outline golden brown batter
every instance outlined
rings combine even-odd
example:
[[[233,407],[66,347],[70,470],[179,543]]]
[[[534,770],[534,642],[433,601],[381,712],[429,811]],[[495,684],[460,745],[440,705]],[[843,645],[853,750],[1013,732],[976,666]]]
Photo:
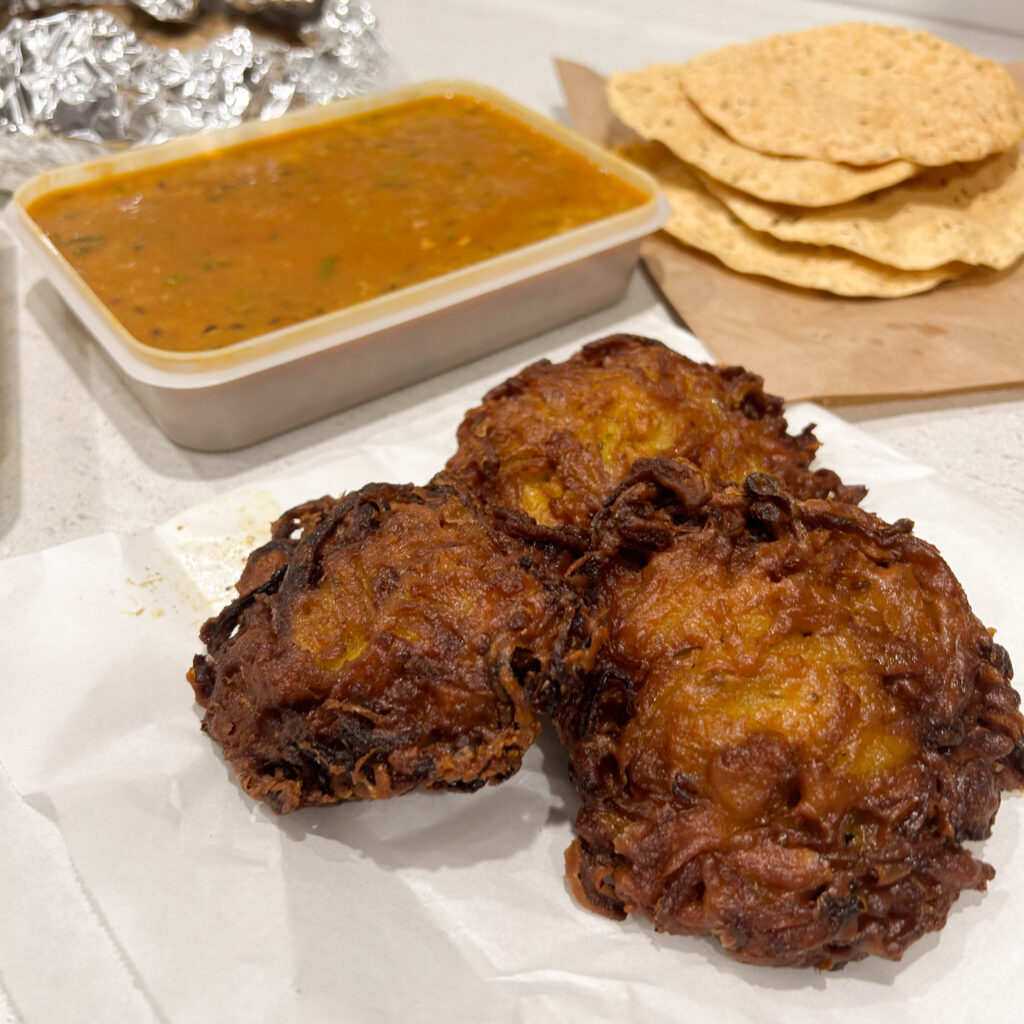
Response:
[[[769,965],[834,967],[872,954],[896,960],[923,933],[940,928],[962,889],[984,888],[993,871],[962,844],[988,836],[1003,791],[1024,784],[1024,726],[1007,656],[972,612],[958,583],[934,548],[915,537],[907,520],[890,525],[852,505],[820,500],[796,501],[765,476],[714,494],[694,468],[659,460],[641,465],[599,520],[584,584],[605,625],[596,663],[557,718],[583,804],[566,861],[570,881],[583,904],[611,916],[646,914],[660,931],[714,936],[737,959]]]

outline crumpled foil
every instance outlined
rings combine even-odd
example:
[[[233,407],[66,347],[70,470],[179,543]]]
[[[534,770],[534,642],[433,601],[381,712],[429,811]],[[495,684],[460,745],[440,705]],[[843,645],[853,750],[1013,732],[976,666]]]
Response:
[[[157,20],[162,20],[174,22],[185,22],[194,19],[199,13],[200,0],[134,0],[135,5]]]
[[[166,22],[186,22],[196,19],[205,0],[105,0],[106,6],[132,6],[144,11],[156,20]],[[216,1],[241,12],[254,14],[265,13],[283,13],[291,16],[312,17],[320,7],[324,0],[218,0]],[[8,14],[18,15],[67,6],[67,0],[6,0]]]
[[[297,33],[303,45],[290,46],[239,27],[195,51],[166,50],[143,42],[115,16],[102,10],[69,10],[29,20],[15,17],[0,34],[0,189],[13,189],[30,175],[51,167],[103,155],[126,146],[155,143],[201,130],[228,126],[253,118],[269,119],[296,108],[369,91],[380,82],[388,66],[389,53],[375,16],[365,0],[324,0],[317,17],[301,24]],[[23,4],[45,5],[46,0],[17,0]]]

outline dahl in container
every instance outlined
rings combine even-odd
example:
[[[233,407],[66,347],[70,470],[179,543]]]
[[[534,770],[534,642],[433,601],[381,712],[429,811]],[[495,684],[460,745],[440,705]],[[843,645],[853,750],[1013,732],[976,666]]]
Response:
[[[17,236],[41,257],[52,283],[90,329],[167,435],[189,447],[216,451],[248,444],[444,370],[618,299],[627,284],[643,236],[663,224],[669,210],[649,177],[619,159],[483,85],[440,81],[311,109],[271,122],[254,122],[39,175],[17,190],[8,212]]]

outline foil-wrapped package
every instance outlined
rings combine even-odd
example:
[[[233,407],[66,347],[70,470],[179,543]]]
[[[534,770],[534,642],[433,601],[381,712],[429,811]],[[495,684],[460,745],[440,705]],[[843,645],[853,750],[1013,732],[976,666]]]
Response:
[[[199,15],[200,0],[131,0],[136,6],[157,20],[172,22],[186,22],[194,20]]]
[[[293,47],[240,26],[194,51],[164,49],[142,41],[118,18],[103,10],[68,10],[32,19],[14,18],[0,34],[0,189],[12,189],[28,176],[56,165],[94,157],[126,146],[159,142],[196,131],[232,125],[251,118],[272,118],[298,107],[368,91],[380,82],[388,66],[388,50],[373,12],[364,0],[321,0],[316,18],[301,22],[296,31],[300,42]],[[177,2],[181,0],[143,0],[147,3]],[[15,0],[28,5],[46,0]]]
[[[301,18],[306,18],[314,15],[320,6],[322,0],[225,0],[232,8],[248,13],[261,13],[265,12],[278,13]]]
[[[206,0],[206,5],[218,3],[239,11],[251,14],[278,13],[301,18],[315,18],[325,0]],[[145,12],[158,21],[169,22],[181,22],[195,20],[204,4],[204,0],[105,0],[105,6],[133,6]],[[15,16],[47,10],[68,7],[68,0],[6,0],[7,13]]]
[[[202,0],[106,0],[106,6],[135,6],[160,22],[187,22],[193,20],[198,16]],[[21,15],[62,8],[67,6],[66,0],[8,0],[8,12],[13,15]]]

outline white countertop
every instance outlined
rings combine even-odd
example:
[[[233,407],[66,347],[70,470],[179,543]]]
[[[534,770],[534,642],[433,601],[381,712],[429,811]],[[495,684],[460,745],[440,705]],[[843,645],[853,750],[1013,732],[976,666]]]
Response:
[[[557,348],[614,331],[623,320],[645,310],[664,321],[666,333],[680,330],[643,274],[638,272],[622,304],[434,380],[238,452],[207,454],[181,449],[162,435],[85,332],[6,234],[0,234],[0,558],[25,553],[103,531],[125,532],[151,525],[190,505],[258,477],[278,476],[344,445],[351,430],[367,430],[415,402],[440,402],[452,387],[514,369]],[[562,99],[550,59],[561,55],[603,71],[686,57],[733,41],[850,18],[898,20],[882,12],[817,0],[787,0],[769,5],[751,0],[719,0],[714,4],[681,4],[666,0],[377,0],[375,7],[393,51],[392,82],[447,76],[468,77],[491,84],[534,108],[563,119]],[[983,487],[993,502],[1020,509],[1024,492],[1024,387],[1005,388],[915,401],[840,407],[838,413],[878,439],[935,468],[947,481],[968,488]],[[1010,60],[1024,56],[1024,36],[905,17],[903,24],[924,26],[993,59]]]

